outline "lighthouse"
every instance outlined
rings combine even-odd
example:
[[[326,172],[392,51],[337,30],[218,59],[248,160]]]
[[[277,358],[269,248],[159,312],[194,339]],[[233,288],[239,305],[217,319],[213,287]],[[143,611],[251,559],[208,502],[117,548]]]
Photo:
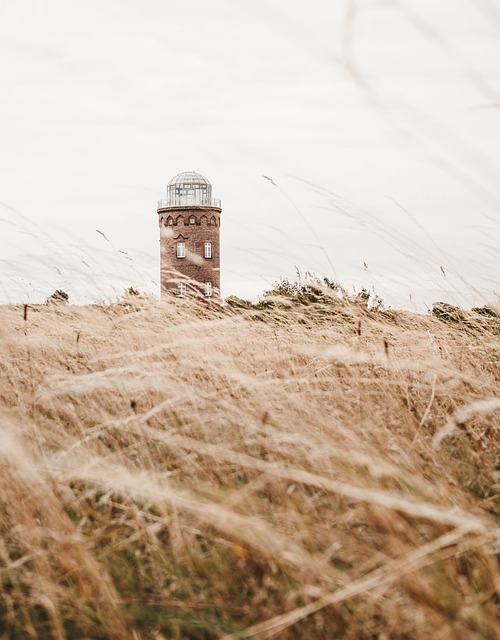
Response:
[[[160,232],[160,283],[162,296],[168,293],[175,293],[180,296],[191,295],[203,296],[208,298],[220,296],[220,227],[221,205],[220,200],[212,197],[212,184],[202,175],[193,171],[177,174],[168,184],[166,190],[166,199],[159,200],[157,209]]]

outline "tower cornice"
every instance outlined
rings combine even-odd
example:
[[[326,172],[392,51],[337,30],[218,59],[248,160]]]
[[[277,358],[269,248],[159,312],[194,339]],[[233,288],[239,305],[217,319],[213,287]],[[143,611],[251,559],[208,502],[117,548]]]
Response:
[[[196,211],[205,210],[215,211],[221,213],[222,209],[220,205],[219,206],[203,205],[160,205],[164,201],[159,200],[158,203],[157,213],[161,213],[171,211],[179,212],[196,210]]]

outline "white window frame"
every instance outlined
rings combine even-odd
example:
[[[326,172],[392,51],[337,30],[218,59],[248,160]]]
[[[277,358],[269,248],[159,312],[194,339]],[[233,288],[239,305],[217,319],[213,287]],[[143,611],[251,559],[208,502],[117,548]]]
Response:
[[[212,243],[210,242],[205,242],[204,245],[204,258],[212,258]]]
[[[185,242],[177,242],[176,247],[176,257],[179,258],[185,258],[186,256],[186,247]]]
[[[183,297],[186,293],[186,283],[182,281],[181,280],[178,284],[178,296]]]
[[[213,295],[213,285],[211,281],[206,281],[205,284],[205,296],[208,297],[212,297]]]

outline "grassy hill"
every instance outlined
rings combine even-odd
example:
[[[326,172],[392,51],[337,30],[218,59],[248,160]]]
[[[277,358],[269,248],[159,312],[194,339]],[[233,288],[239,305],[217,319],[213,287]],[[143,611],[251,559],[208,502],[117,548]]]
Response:
[[[161,303],[134,295],[115,305],[79,307],[62,304],[0,307],[0,418],[0,638],[191,639],[278,637],[283,640],[352,639],[491,639],[500,637],[499,419],[500,415],[499,319],[493,314],[439,312],[435,317],[368,309],[366,304],[324,292],[317,296],[284,295],[251,309],[236,301],[223,308],[182,299]]]

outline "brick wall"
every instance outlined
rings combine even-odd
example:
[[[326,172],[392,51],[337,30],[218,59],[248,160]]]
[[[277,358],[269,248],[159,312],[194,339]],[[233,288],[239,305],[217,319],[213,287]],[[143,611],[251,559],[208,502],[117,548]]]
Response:
[[[187,207],[171,207],[158,210],[160,233],[160,271],[161,293],[173,290],[178,290],[179,281],[185,281],[188,288],[195,289],[205,294],[205,282],[211,282],[213,287],[213,296],[219,296],[220,286],[220,221],[221,209],[213,207],[195,206]],[[185,242],[186,258],[177,258],[177,242]],[[204,250],[205,242],[211,242],[212,248],[212,258],[204,258]],[[194,217],[194,224],[190,221]]]

